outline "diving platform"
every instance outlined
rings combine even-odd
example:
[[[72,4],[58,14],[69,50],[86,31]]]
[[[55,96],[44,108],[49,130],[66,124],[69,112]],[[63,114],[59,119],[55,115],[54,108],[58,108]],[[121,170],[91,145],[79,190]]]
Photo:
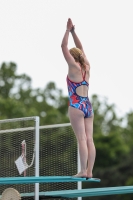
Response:
[[[101,180],[97,178],[80,178],[72,176],[41,176],[37,177],[18,177],[0,178],[0,185],[2,185],[7,184],[5,185],[14,184],[25,184],[42,183],[50,183],[67,182],[77,182],[81,181],[88,182],[100,182]]]

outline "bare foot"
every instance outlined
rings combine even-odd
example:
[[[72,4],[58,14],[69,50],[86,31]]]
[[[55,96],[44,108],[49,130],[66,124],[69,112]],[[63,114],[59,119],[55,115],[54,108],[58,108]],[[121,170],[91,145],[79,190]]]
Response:
[[[73,177],[86,178],[88,177],[86,172],[79,172],[78,174],[74,175],[73,176]]]
[[[92,178],[93,176],[93,174],[92,173],[88,173],[87,171],[87,178]]]

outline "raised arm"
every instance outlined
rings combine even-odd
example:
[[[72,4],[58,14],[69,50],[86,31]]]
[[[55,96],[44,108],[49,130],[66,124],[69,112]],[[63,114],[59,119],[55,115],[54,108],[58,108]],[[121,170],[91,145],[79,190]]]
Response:
[[[68,47],[68,42],[69,34],[72,28],[72,23],[70,19],[68,19],[67,23],[67,27],[62,41],[61,46],[64,57],[69,66],[72,65],[74,65],[75,62],[74,59],[70,53]]]
[[[75,26],[73,25],[72,21],[71,22],[72,23],[72,29],[71,29],[71,32],[75,45],[78,48],[83,52],[83,55],[86,63],[87,65],[90,65],[88,60],[85,54],[83,47],[81,42],[77,35],[75,31]],[[71,20],[71,19],[70,19]]]

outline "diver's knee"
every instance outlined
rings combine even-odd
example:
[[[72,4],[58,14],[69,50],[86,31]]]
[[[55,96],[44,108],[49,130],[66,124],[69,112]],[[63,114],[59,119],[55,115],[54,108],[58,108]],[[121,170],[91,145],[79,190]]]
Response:
[[[87,142],[87,138],[85,134],[78,134],[77,136],[77,140],[80,142]]]

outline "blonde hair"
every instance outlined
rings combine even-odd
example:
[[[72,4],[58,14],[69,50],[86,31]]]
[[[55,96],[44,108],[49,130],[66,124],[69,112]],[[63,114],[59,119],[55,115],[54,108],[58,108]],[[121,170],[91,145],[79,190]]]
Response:
[[[74,47],[75,48],[71,48],[69,51],[71,55],[72,55],[76,62],[79,62],[81,65],[82,69],[86,70],[86,66],[84,58],[82,55],[83,54],[81,50],[78,48]]]

